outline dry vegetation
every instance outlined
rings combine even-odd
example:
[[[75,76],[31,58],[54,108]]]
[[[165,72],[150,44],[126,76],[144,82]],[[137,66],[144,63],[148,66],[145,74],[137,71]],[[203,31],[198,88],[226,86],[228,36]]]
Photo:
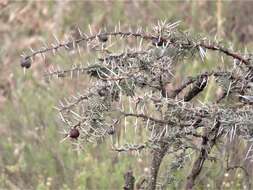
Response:
[[[65,134],[61,134],[63,126],[54,108],[58,101],[69,95],[76,95],[76,92],[81,92],[89,86],[90,82],[87,76],[82,76],[78,78],[59,80],[45,80],[42,70],[52,73],[56,70],[56,64],[66,69],[73,63],[78,64],[83,61],[93,61],[95,56],[82,50],[81,56],[70,52],[35,59],[30,70],[25,70],[25,75],[19,65],[20,61],[20,54],[29,47],[33,49],[38,49],[46,43],[55,43],[55,35],[60,41],[70,37],[79,38],[78,27],[83,31],[97,33],[102,28],[106,27],[108,31],[113,31],[115,26],[119,27],[119,20],[122,31],[128,31],[130,26],[134,31],[141,26],[145,28],[157,23],[161,19],[166,19],[171,22],[181,20],[180,29],[196,35],[192,37],[198,39],[206,36],[215,41],[225,40],[227,47],[244,52],[252,52],[252,44],[250,40],[253,34],[252,13],[253,3],[249,2],[196,1],[178,2],[155,1],[145,2],[114,2],[110,1],[98,2],[13,2],[8,0],[0,2],[0,40],[1,44],[0,51],[0,108],[1,112],[0,119],[0,167],[1,171],[0,180],[0,189],[119,189],[123,187],[124,181],[123,173],[132,168],[137,181],[139,185],[150,172],[149,163],[151,159],[148,151],[142,151],[140,155],[135,151],[123,153],[125,149],[136,149],[136,147],[122,145],[145,141],[146,136],[143,130],[131,130],[126,133],[124,129],[117,130],[115,135],[104,140],[106,141],[82,145],[85,141],[78,142],[74,139],[61,142]],[[197,189],[249,189],[253,173],[250,159],[245,159],[247,151],[251,149],[251,144],[232,134],[233,138],[223,141],[222,148],[216,146],[195,182]],[[167,85],[169,91],[181,83],[185,72],[195,76],[206,70],[211,70],[218,63],[220,68],[229,68],[228,63],[232,61],[224,56],[213,57],[214,53],[208,53],[204,65],[200,59],[195,60],[189,59],[190,63],[180,67],[175,74],[174,86]],[[162,164],[158,182],[163,184],[168,189],[185,188],[185,173],[191,169],[194,159],[186,161],[188,166],[181,170],[176,171],[172,177],[176,179],[168,183],[166,173],[170,173],[168,166]],[[209,102],[221,95],[221,91],[215,84],[214,80],[209,80],[209,86],[196,98],[205,103]],[[176,159],[168,155],[163,162],[167,163]],[[136,45],[134,39],[128,39],[127,43],[131,46]],[[113,50],[124,47],[120,43],[113,46]],[[181,162],[182,155],[176,155],[177,164]],[[118,145],[113,147],[121,154],[111,150],[111,145]],[[135,120],[129,121],[129,125],[135,125]],[[213,158],[219,153],[219,159]],[[193,159],[197,155],[191,155]],[[125,175],[126,181],[129,176]]]

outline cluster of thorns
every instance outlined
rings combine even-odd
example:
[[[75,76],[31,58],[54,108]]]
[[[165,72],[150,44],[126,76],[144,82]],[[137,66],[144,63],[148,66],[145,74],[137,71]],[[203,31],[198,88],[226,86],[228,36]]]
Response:
[[[126,129],[135,122],[135,130],[139,130],[139,126],[146,129],[149,133],[147,141],[137,144],[127,144],[121,147],[112,148],[118,152],[127,151],[140,151],[146,148],[150,148],[161,153],[173,153],[189,149],[196,150],[200,155],[196,161],[191,173],[188,177],[187,186],[189,190],[193,186],[195,179],[216,142],[223,137],[240,135],[247,139],[251,139],[250,131],[253,125],[253,116],[251,104],[253,103],[253,76],[252,61],[250,55],[243,55],[210,40],[202,39],[196,39],[177,29],[179,22],[169,24],[161,21],[154,29],[152,33],[139,29],[135,32],[122,32],[119,26],[114,32],[102,32],[86,34],[79,30],[78,38],[62,42],[56,39],[56,43],[50,46],[46,45],[37,51],[32,49],[29,55],[22,55],[21,66],[26,69],[30,68],[36,56],[41,55],[44,59],[46,54],[51,52],[55,54],[62,49],[69,51],[76,50],[81,54],[82,48],[91,49],[102,54],[91,64],[74,65],[71,69],[64,70],[56,69],[50,70],[45,76],[49,78],[58,77],[89,75],[92,80],[90,87],[83,93],[61,101],[57,108],[61,119],[68,127],[67,138],[77,139],[81,142],[96,142],[104,137],[114,135],[122,125]],[[175,85],[177,71],[185,60],[191,60],[198,54],[203,63],[207,60],[207,50],[219,53],[221,57],[226,56],[232,65],[229,69],[207,70],[195,76],[181,77],[180,84]],[[213,76],[218,86],[222,91],[221,95],[211,104],[205,104],[195,99],[207,88],[208,82]],[[124,48],[124,52],[114,53],[114,39],[117,49],[118,41],[130,43],[128,39],[136,39],[136,48]],[[194,137],[201,140],[200,146],[193,143]]]

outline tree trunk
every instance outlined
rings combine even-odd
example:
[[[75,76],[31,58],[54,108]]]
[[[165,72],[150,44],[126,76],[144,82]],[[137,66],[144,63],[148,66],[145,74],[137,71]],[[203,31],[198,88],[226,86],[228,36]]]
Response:
[[[128,170],[130,171],[127,171],[124,175],[125,184],[123,188],[125,190],[134,190],[135,176],[134,178],[132,170]]]
[[[167,150],[168,146],[167,144],[161,144],[161,148],[159,149],[153,149],[152,152],[152,158],[151,162],[150,175],[148,183],[148,185],[147,189],[150,190],[155,190],[156,188],[156,186],[157,178],[160,166],[165,155]]]
[[[205,161],[208,157],[208,155],[215,144],[217,139],[218,139],[221,134],[218,135],[220,124],[219,120],[217,119],[214,127],[209,131],[205,131],[203,136],[202,139],[201,149],[199,154],[193,165],[192,169],[189,175],[188,175],[185,189],[188,190],[192,190],[194,185],[195,185],[195,181],[202,169],[203,165]]]

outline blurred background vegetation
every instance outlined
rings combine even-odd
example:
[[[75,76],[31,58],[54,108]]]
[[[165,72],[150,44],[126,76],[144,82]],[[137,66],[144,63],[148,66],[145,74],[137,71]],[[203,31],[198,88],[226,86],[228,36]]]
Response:
[[[234,47],[242,51],[246,48],[251,52],[253,45],[252,41],[253,33],[253,3],[249,1],[166,1],[59,1],[17,1],[1,0],[0,5],[0,189],[32,189],[41,190],[54,189],[121,189],[123,184],[123,173],[130,168],[134,168],[134,175],[139,177],[148,172],[149,157],[145,152],[139,155],[132,153],[119,154],[111,151],[109,139],[103,143],[95,145],[85,145],[83,150],[78,150],[68,141],[60,143],[64,135],[60,133],[62,128],[54,108],[60,99],[85,88],[88,79],[78,80],[54,80],[47,84],[43,78],[42,60],[36,61],[31,70],[27,70],[25,75],[19,64],[20,54],[30,47],[35,49],[43,46],[43,41],[48,42],[53,41],[53,34],[57,35],[60,40],[69,34],[75,35],[77,26],[83,31],[89,31],[88,25],[90,24],[93,31],[97,31],[104,26],[111,30],[120,21],[122,29],[142,27],[152,27],[160,19],[172,22],[182,20],[181,29],[186,30],[194,34],[199,34],[213,38],[224,39],[234,45]],[[242,173],[238,172],[229,176],[225,172],[217,174],[218,165],[214,165],[205,170],[198,181],[196,189],[218,189],[243,189]],[[46,58],[45,62],[67,66],[77,58],[71,56],[57,59]],[[185,171],[177,172],[178,184],[169,187],[176,190],[185,176]],[[192,69],[193,74],[198,71],[201,64],[186,65],[184,69]],[[216,64],[217,60],[209,58],[206,66]],[[209,89],[203,98],[208,101],[211,97]],[[84,51],[81,62],[86,60],[87,56]],[[124,142],[121,138],[126,138],[121,135],[118,140]],[[240,144],[236,148],[239,154]]]

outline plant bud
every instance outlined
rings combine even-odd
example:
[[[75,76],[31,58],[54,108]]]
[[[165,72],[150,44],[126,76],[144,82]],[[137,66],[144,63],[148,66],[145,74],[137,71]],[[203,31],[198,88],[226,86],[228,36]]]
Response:
[[[80,134],[78,129],[74,128],[72,128],[69,132],[69,137],[73,139],[77,139],[78,138]]]
[[[152,43],[154,46],[161,46],[166,45],[166,41],[164,39],[160,38],[153,38]]]
[[[102,42],[106,42],[108,39],[107,35],[102,33],[103,34],[99,34],[98,37],[99,41]]]
[[[110,136],[111,135],[115,134],[115,129],[111,127],[108,129],[107,128],[107,132]]]
[[[22,65],[20,66],[27,69],[31,67],[31,59],[30,58],[26,56],[27,57],[22,58],[20,64]]]

